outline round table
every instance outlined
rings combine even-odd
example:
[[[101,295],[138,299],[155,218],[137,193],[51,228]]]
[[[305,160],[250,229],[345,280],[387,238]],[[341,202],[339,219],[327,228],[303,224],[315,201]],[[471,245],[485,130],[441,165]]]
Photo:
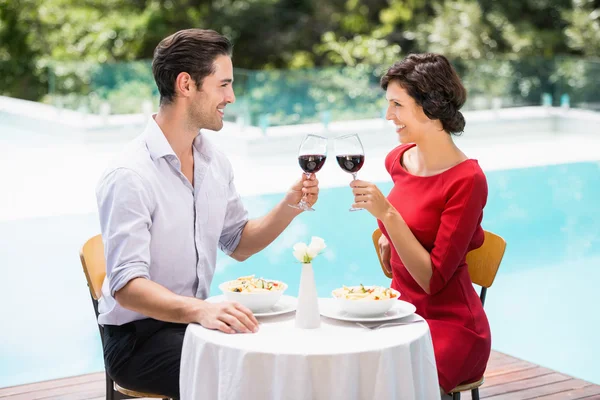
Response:
[[[226,334],[191,323],[187,328],[182,351],[180,389],[182,399],[237,400],[241,399],[258,400],[351,400],[440,399],[440,394],[436,366],[430,332],[426,322],[370,330],[360,327],[354,323],[322,317],[320,328],[307,330],[294,328],[294,312],[282,316],[259,318],[260,328],[256,334]],[[415,314],[402,320],[423,319]],[[320,303],[332,299],[319,299]]]

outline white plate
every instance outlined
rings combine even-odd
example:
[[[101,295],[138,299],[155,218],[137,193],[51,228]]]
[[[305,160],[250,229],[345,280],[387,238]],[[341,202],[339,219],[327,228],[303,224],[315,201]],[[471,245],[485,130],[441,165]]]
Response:
[[[410,303],[398,299],[396,303],[391,309],[385,313],[377,316],[367,317],[355,316],[342,311],[335,299],[320,299],[319,302],[320,315],[330,318],[344,321],[361,322],[370,322],[385,321],[403,318],[411,315],[415,313],[416,307]]]
[[[254,317],[261,317],[274,316],[283,314],[291,312],[296,310],[297,304],[297,300],[294,296],[282,295],[279,301],[268,311],[253,313]],[[206,301],[215,303],[220,302],[227,301],[224,295],[218,295],[206,299]]]

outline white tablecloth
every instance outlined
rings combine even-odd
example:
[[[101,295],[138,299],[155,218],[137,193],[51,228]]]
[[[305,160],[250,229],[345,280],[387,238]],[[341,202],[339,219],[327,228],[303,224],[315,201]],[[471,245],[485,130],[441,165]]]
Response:
[[[312,330],[297,329],[294,325],[294,313],[281,316],[259,319],[261,329],[255,334],[226,334],[191,323],[186,332],[182,352],[180,386],[181,399],[232,400],[354,400],[439,399],[440,395],[436,366],[429,328],[426,322],[403,326],[386,327],[373,331],[358,327],[355,323],[339,321],[323,317],[320,328]],[[416,314],[408,318],[421,319]]]

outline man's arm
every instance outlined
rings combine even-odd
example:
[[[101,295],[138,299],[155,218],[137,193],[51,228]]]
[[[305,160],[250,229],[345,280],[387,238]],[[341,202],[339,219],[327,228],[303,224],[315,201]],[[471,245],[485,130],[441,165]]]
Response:
[[[195,322],[211,329],[218,329],[228,333],[256,331],[258,323],[250,311],[241,305],[230,303],[213,304],[194,298],[177,295],[158,283],[151,281],[149,266],[151,262],[149,246],[151,239],[150,235],[151,217],[155,205],[153,199],[142,178],[136,172],[126,169],[117,169],[103,178],[97,191],[100,223],[105,246],[108,287],[111,294],[122,307],[162,321],[185,323]]]
[[[308,203],[313,204],[318,200],[318,181],[313,173],[308,180],[303,174],[303,178],[294,184],[281,202],[274,207],[269,213],[262,217],[248,221],[243,230],[240,241],[235,250],[231,253],[231,257],[239,261],[243,261],[266,247],[279,236],[295,217],[303,211],[288,206],[288,204],[297,204],[304,193],[308,194]]]
[[[269,213],[262,217],[248,221],[243,230],[239,244],[231,255],[231,257],[238,261],[243,261],[258,252],[262,250],[278,237],[297,215],[303,211],[289,207],[285,201],[282,201],[273,208]]]
[[[259,323],[248,309],[236,303],[210,303],[196,298],[177,295],[159,284],[144,278],[135,278],[115,293],[115,298],[120,305],[125,308],[158,320],[177,323],[198,323],[209,329],[217,329],[227,333],[239,332],[244,333],[257,332]]]

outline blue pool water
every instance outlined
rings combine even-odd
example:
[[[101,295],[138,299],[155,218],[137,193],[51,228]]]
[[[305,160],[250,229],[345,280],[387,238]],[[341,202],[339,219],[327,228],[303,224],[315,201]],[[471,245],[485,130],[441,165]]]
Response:
[[[572,164],[488,172],[489,198],[484,217],[484,228],[504,236],[508,244],[505,256],[494,284],[487,294],[486,309],[491,323],[494,349],[600,385],[600,347],[597,343],[600,320],[596,285],[600,276],[600,163]],[[49,218],[0,222],[0,357],[0,387],[103,370],[100,341],[85,281],[78,258],[78,249],[85,240],[99,231],[95,213]],[[211,294],[218,294],[217,284],[249,273],[289,283],[289,294],[296,295],[301,268],[292,255],[291,248],[298,241],[308,242],[313,234],[326,239],[328,249],[313,263],[319,295],[324,297],[341,284],[368,284],[389,285],[381,271],[369,237],[377,223],[366,211],[351,213],[347,211],[352,199],[349,187],[323,189],[315,212],[302,215],[268,248],[241,264],[220,255]],[[280,200],[280,194],[244,198],[251,216],[261,216]],[[384,193],[390,190],[391,182],[379,184]]]

